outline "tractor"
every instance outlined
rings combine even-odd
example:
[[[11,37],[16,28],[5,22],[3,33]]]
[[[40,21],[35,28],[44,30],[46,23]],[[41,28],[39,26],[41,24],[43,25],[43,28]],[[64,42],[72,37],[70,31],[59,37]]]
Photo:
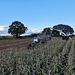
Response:
[[[34,37],[33,41],[32,42],[28,44],[28,49],[32,49],[30,48],[34,49],[34,47],[40,45],[38,44],[43,44],[50,40],[51,40],[51,35],[45,33],[47,33],[47,29],[44,34],[41,34],[41,37],[37,36],[39,37]],[[72,38],[72,35],[70,34],[71,35],[67,34],[66,34],[61,30],[53,28],[49,28],[52,30],[55,30],[59,32],[62,39],[63,40],[67,40]]]
[[[61,37],[62,37],[62,40],[67,40],[72,39],[72,35],[70,34],[66,34],[61,30],[53,28],[51,28],[49,29],[55,30],[59,32]]]
[[[45,42],[46,41],[42,38],[38,37],[34,37],[32,42],[28,44],[28,49],[34,49],[36,45],[37,46],[40,44],[44,44]]]
[[[47,29],[44,34],[41,34],[36,37],[34,37],[32,42],[28,44],[28,48],[27,46],[28,49],[33,49],[40,44],[44,44],[48,42],[47,41],[51,40],[51,35],[45,33],[47,33]]]

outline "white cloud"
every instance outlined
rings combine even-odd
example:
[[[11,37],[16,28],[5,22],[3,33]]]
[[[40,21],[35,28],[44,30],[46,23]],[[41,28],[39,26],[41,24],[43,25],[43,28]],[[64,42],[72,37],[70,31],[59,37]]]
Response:
[[[9,35],[11,34],[8,34],[8,28],[10,27],[6,26],[0,26],[0,36],[4,36]],[[43,29],[39,29],[35,30],[31,29],[33,30],[30,29],[24,34],[21,35],[29,35],[35,33],[40,33],[44,30]],[[75,35],[75,32],[74,33]]]
[[[9,35],[11,34],[8,34],[8,28],[10,27],[6,26],[0,26],[0,36],[4,36]],[[33,30],[29,29],[25,34],[22,35],[29,35],[33,33],[41,33],[42,29]]]
[[[8,32],[8,26],[0,26],[0,36],[4,36],[9,35]]]
[[[8,26],[0,26],[0,31],[6,31],[8,28]]]
[[[41,33],[42,31],[42,29],[33,30],[29,29],[31,30],[28,30],[25,34],[29,35],[33,33]]]

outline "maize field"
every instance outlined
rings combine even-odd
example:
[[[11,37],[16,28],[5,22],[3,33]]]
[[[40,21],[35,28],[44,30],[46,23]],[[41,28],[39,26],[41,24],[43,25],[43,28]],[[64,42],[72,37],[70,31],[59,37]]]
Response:
[[[60,38],[54,38],[52,39],[43,45],[40,45],[33,49],[27,50],[27,48],[25,47],[23,47],[25,45],[21,45],[23,46],[20,48],[16,48],[15,46],[15,48],[11,47],[13,48],[9,48],[5,50],[0,50],[0,75],[75,75],[75,40],[73,39],[67,40],[69,41],[63,40],[58,39]],[[24,40],[23,42],[25,42]]]

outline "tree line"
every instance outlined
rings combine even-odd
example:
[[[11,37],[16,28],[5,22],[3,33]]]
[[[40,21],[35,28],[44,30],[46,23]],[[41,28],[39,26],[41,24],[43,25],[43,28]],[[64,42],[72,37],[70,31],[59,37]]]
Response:
[[[11,22],[13,23],[9,26],[8,33],[14,36],[18,37],[22,34],[27,33],[25,32],[29,29],[28,28],[24,26],[24,24],[19,21],[13,21],[15,22]],[[73,28],[71,26],[62,24],[58,24],[58,25],[53,26],[53,28],[61,30],[66,34],[73,34],[74,32]],[[42,32],[42,34],[46,34],[47,36],[47,34],[52,35],[60,35],[58,31],[54,30],[52,30],[49,28],[44,28]],[[41,33],[35,34],[37,33],[33,34],[30,35],[34,36],[39,35]]]

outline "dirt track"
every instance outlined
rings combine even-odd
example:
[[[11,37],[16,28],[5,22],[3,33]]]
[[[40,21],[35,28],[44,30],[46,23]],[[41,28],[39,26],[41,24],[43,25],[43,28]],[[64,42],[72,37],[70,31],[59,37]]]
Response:
[[[18,48],[27,47],[28,43],[32,42],[31,41],[31,39],[11,39],[9,40],[0,40],[0,50],[2,50],[10,48]]]

